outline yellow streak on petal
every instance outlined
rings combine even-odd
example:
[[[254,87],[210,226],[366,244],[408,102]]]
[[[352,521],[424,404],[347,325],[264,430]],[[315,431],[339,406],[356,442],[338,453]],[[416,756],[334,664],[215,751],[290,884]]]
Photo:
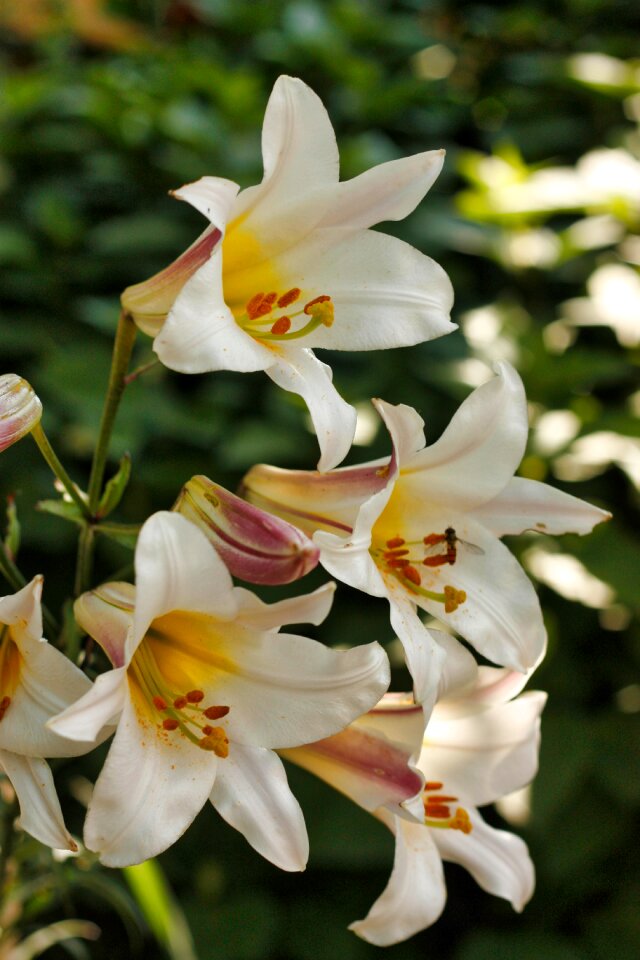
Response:
[[[269,256],[269,252],[252,232],[244,229],[237,220],[228,230],[225,236],[222,249],[223,263],[223,291],[225,301],[236,317],[241,316],[245,311],[246,304],[256,293],[274,290],[282,292],[291,287],[291,283],[287,284],[279,274]]]
[[[0,698],[6,696],[12,697],[19,683],[21,662],[20,653],[12,634],[12,628],[8,625],[0,624]]]
[[[210,689],[215,683],[217,673],[238,673],[238,667],[231,655],[233,625],[219,621],[207,615],[191,612],[175,611],[153,621],[143,641],[152,655],[162,675],[171,687],[178,690]]]

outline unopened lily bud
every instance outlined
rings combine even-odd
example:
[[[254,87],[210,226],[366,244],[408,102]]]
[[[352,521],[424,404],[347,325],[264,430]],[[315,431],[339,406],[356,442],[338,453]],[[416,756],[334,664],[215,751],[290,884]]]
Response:
[[[275,585],[289,583],[305,575],[318,564],[319,550],[306,535],[293,525],[258,508],[202,476],[194,476],[183,488],[173,509],[200,527],[214,546],[233,575],[252,583]]]
[[[42,413],[42,404],[30,385],[27,381],[15,374],[5,374],[0,376],[0,452],[4,450],[29,433],[41,419]]]

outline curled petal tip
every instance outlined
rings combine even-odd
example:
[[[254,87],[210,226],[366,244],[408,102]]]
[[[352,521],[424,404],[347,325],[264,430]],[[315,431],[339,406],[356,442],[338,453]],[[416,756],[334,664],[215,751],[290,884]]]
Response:
[[[319,558],[319,549],[301,530],[285,521],[256,507],[203,476],[195,476],[183,488],[173,508],[199,527],[214,546],[233,575],[252,583],[275,585],[289,583],[305,575],[317,565]]]
[[[0,376],[0,452],[12,445],[30,432],[40,421],[42,414],[42,403],[28,382],[15,374],[5,374]]]

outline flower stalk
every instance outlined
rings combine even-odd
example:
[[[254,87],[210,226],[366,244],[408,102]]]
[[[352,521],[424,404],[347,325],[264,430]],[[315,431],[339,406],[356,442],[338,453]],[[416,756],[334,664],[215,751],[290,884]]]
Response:
[[[85,518],[89,519],[91,515],[86,501],[80,493],[77,487],[71,479],[53,449],[40,423],[33,427],[31,434],[45,460],[52,471]]]

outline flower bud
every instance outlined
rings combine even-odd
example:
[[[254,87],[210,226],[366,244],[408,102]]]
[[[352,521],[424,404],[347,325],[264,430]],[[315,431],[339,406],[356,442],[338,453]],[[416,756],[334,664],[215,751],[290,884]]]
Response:
[[[0,378],[0,452],[4,450],[29,433],[41,419],[42,413],[42,406],[41,402],[28,382],[15,374],[2,374]]]
[[[194,476],[183,488],[173,509],[197,525],[215,547],[232,574],[248,582],[269,585],[285,584],[302,577],[318,564],[319,549],[296,527],[254,506],[203,476]]]

